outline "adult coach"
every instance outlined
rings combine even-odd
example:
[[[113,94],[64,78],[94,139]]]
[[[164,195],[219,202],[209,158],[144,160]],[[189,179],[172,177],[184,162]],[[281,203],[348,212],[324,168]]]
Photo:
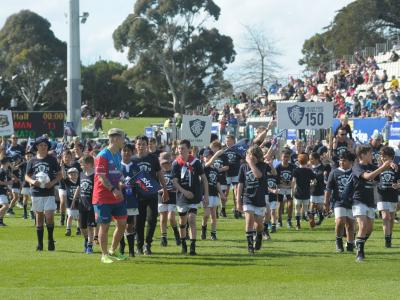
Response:
[[[40,137],[35,142],[32,149],[33,151],[37,151],[36,156],[27,162],[25,181],[30,184],[31,188],[32,204],[32,209],[36,215],[36,227],[38,244],[37,247],[37,251],[42,251],[43,249],[44,221],[46,217],[46,225],[48,233],[48,251],[54,251],[55,247],[53,235],[54,227],[54,212],[57,207],[55,201],[54,190],[54,186],[60,181],[62,177],[59,164],[57,163],[57,159],[47,153],[50,148],[50,143],[46,137]]]
[[[95,158],[95,173],[94,182],[93,201],[96,217],[96,221],[99,225],[99,241],[102,253],[101,262],[106,263],[113,263],[112,259],[121,260],[125,260],[128,258],[115,250],[117,248],[125,230],[127,217],[127,211],[126,206],[121,189],[122,169],[121,164],[121,150],[124,144],[125,133],[120,129],[114,128],[108,131],[109,143],[108,147],[104,148]],[[112,218],[116,220],[116,225],[110,250],[108,250],[108,231]]]

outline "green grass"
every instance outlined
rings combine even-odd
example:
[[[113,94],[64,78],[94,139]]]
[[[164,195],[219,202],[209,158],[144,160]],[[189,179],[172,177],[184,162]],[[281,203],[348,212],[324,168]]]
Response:
[[[106,134],[110,128],[116,127],[122,129],[126,132],[129,137],[134,137],[138,135],[144,134],[144,128],[149,126],[151,124],[159,124],[159,123],[163,124],[166,118],[130,118],[129,120],[123,119],[124,120],[116,119],[103,119],[103,130]],[[93,120],[88,121],[84,119],[82,123],[82,129],[89,124],[87,123],[93,124]]]
[[[219,219],[218,230],[218,241],[198,241],[197,258],[179,255],[180,248],[173,243],[171,229],[169,233],[169,245],[166,249],[159,246],[159,229],[157,228],[153,249],[154,255],[150,257],[136,257],[124,262],[116,262],[110,265],[101,265],[99,250],[96,246],[94,255],[82,254],[82,237],[65,237],[63,228],[57,226],[55,232],[56,252],[35,252],[36,240],[33,222],[19,218],[22,211],[18,209],[15,217],[6,217],[5,222],[10,226],[0,229],[0,299],[191,299],[386,299],[398,299],[400,290],[398,283],[400,262],[399,255],[400,240],[399,225],[395,225],[393,248],[388,250],[383,247],[383,236],[380,219],[376,223],[375,231],[366,245],[366,261],[360,264],[355,262],[355,255],[347,253],[335,254],[334,246],[333,218],[329,219],[320,227],[312,231],[304,223],[301,231],[283,228],[273,235],[272,241],[264,242],[262,250],[253,257],[247,255],[244,231],[244,220],[234,220],[230,214],[228,219]]]

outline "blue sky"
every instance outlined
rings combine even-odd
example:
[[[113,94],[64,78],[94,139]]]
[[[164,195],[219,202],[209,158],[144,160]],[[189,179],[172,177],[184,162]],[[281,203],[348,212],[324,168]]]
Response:
[[[244,24],[256,27],[265,32],[271,39],[275,40],[281,55],[279,62],[283,68],[281,72],[283,76],[299,74],[302,69],[297,63],[301,55],[301,50],[304,40],[319,32],[331,22],[337,10],[352,2],[351,0],[220,0],[214,0],[221,9],[221,15],[219,21],[214,24],[221,32],[233,38],[237,53],[236,62],[229,68],[234,71],[243,61],[245,54],[242,49],[244,45]],[[113,46],[112,33],[133,9],[134,0],[80,0],[80,12],[87,11],[90,15],[86,24],[81,26],[81,59],[84,64],[91,64],[100,59],[116,60],[122,63],[128,63],[124,53],[118,53]],[[58,38],[65,41],[68,36],[68,27],[66,14],[68,10],[69,0],[1,0],[0,21],[0,26],[3,26],[7,17],[23,9],[29,9],[48,19],[52,25],[52,29]]]

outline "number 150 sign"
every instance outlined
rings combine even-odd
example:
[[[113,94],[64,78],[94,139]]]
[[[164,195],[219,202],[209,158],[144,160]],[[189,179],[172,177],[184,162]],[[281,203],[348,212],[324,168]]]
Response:
[[[332,127],[333,117],[333,103],[319,102],[293,102],[289,103],[277,103],[277,125],[280,130],[287,129],[324,129]]]

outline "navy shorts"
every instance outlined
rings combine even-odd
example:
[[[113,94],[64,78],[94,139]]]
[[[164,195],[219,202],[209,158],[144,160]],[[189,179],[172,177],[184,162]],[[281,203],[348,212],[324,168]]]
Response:
[[[96,223],[101,224],[107,224],[111,222],[112,218],[113,218],[117,220],[122,219],[122,220],[127,219],[127,210],[125,201],[120,201],[122,202],[110,204],[95,204],[94,206],[96,219]]]

